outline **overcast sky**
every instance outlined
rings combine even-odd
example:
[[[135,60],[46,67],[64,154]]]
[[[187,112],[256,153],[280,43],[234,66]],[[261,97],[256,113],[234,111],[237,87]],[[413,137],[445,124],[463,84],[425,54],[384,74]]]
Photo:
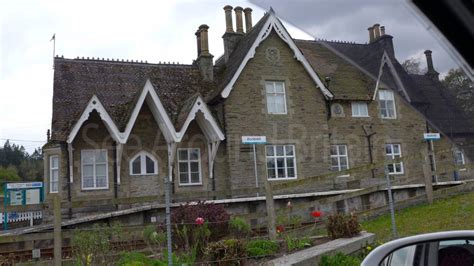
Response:
[[[252,7],[254,24],[262,15],[269,5],[267,1],[254,1],[257,5],[244,1],[94,1],[84,0],[80,1],[0,0],[0,144],[6,139],[18,140],[13,142],[23,145],[30,152],[36,147],[43,145],[51,122],[53,72],[52,65],[53,43],[49,40],[56,33],[56,54],[67,58],[86,57],[114,58],[140,60],[151,62],[177,62],[190,64],[196,56],[196,43],[194,33],[200,24],[209,24],[210,51],[217,59],[223,52],[222,37],[225,27],[223,5]],[[294,38],[309,39],[316,37],[365,43],[368,38],[367,27],[376,23],[385,25],[387,33],[394,36],[396,55],[400,61],[410,57],[422,57],[425,49],[433,50],[434,63],[439,72],[445,72],[454,65],[435,40],[403,4],[395,1],[354,1],[351,5],[341,1],[300,1],[276,0],[271,3],[278,15],[305,30],[304,32],[288,24],[287,28]]]

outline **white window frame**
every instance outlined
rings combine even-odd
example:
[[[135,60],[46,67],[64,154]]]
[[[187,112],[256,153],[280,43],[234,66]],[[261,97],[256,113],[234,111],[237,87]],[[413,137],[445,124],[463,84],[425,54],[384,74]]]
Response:
[[[107,149],[88,149],[84,150],[81,150],[81,189],[84,190],[105,190],[109,189],[109,185],[108,160],[108,153]],[[93,173],[94,187],[84,187],[84,157],[84,153],[86,153],[87,152],[93,152],[94,155],[93,160]],[[96,152],[105,152],[105,162],[106,168],[105,166],[106,182],[106,186],[104,187],[97,187],[97,183],[96,166],[97,166],[96,159]]]
[[[383,119],[396,119],[397,117],[397,113],[395,99],[395,95],[393,91],[384,89],[378,91],[378,97],[379,103],[380,117]],[[394,112],[393,116],[383,116],[382,111],[382,101],[388,102],[386,101],[392,101],[393,105],[393,112]],[[385,99],[385,96],[383,100],[382,97],[382,95],[386,94],[386,93],[390,94],[392,99]],[[385,105],[387,106],[387,102]]]
[[[296,150],[295,145],[289,144],[277,144],[275,145],[266,145],[265,150],[266,161],[265,162],[266,166],[267,180],[271,181],[278,180],[290,180],[297,179],[297,171]],[[283,158],[284,160],[285,177],[278,177],[277,164],[277,159],[279,158]],[[276,178],[270,178],[268,175],[268,169],[269,171],[267,160],[269,159],[273,159],[275,168],[275,170],[274,168]],[[294,172],[294,177],[288,177],[288,173],[287,160],[285,160],[289,158],[293,158]],[[293,149],[293,155],[286,155],[286,147],[290,145]],[[277,155],[276,150],[277,146],[283,146],[283,155]],[[271,156],[267,155],[266,151],[267,147],[272,147],[273,149],[273,155]]]
[[[351,102],[352,117],[369,117],[368,109],[368,105],[367,102],[363,102],[360,101],[356,102]],[[365,107],[365,114],[361,114],[361,107],[363,111]],[[357,113],[354,112],[357,111]]]
[[[287,110],[286,93],[286,89],[285,82],[283,81],[265,81],[265,96],[268,114],[283,114],[281,115],[287,114]],[[271,111],[269,103],[268,98],[269,95],[276,96],[283,96],[284,104],[284,111],[282,112]],[[283,92],[276,92],[276,88],[275,84],[277,83],[281,83],[283,88]],[[271,85],[273,89],[273,91],[268,93],[267,89],[267,85]],[[276,103],[274,107],[272,108],[276,109]]]
[[[202,185],[202,178],[201,157],[201,149],[199,148],[179,148],[177,152],[178,162],[177,169],[178,167],[178,175],[179,185],[182,186],[195,186]],[[199,177],[199,181],[198,183],[194,183],[192,182],[191,173],[191,162],[198,162]],[[187,163],[188,165],[188,170],[187,174],[188,178],[188,183],[181,183],[181,173],[179,165],[181,163]],[[191,160],[190,157],[191,150],[197,150],[198,152],[198,158],[196,159]],[[184,160],[180,158],[180,151],[185,151],[183,150],[187,151],[187,157],[189,158]]]
[[[331,164],[331,169],[332,171],[336,171],[334,168],[333,170],[332,158],[337,158],[337,169],[338,167],[337,171],[344,171],[350,168],[349,163],[348,152],[347,145],[343,144],[333,144],[332,146],[331,144],[331,148],[330,152],[332,152],[332,147],[337,147],[336,148],[337,154],[330,154]],[[346,169],[341,169],[341,158],[345,156],[347,167]],[[345,151],[345,155],[340,152],[340,148],[343,147]],[[349,174],[345,175],[342,176],[349,176]]]
[[[132,158],[129,163],[129,169],[130,175],[138,176],[147,175],[157,175],[158,173],[158,163],[155,157],[150,153],[145,151],[141,151]],[[153,161],[154,165],[154,172],[152,173],[147,173],[146,170],[146,157],[150,158]],[[133,163],[139,156],[140,158],[140,173],[133,173]]]
[[[59,156],[57,155],[51,155],[49,158],[50,169],[49,174],[49,181],[50,193],[58,193],[59,191]],[[54,172],[57,172],[57,180],[53,181]],[[56,159],[57,161],[57,166],[55,167],[53,167],[53,160]],[[56,183],[57,185],[56,190],[53,189],[53,183]]]
[[[385,144],[385,148],[386,158],[389,159],[393,160],[397,158],[402,158],[402,153],[401,144],[387,143],[389,144]],[[400,163],[390,163],[386,166],[388,169],[388,165],[392,165],[394,171],[392,172],[391,173],[389,169],[389,174],[392,175],[400,175],[404,174],[404,166],[402,161],[398,162]],[[396,172],[396,164],[400,164],[400,167],[401,171]],[[395,153],[394,150],[394,146],[398,146],[399,153]],[[389,155],[387,152],[387,146],[390,146],[391,148],[391,152]]]

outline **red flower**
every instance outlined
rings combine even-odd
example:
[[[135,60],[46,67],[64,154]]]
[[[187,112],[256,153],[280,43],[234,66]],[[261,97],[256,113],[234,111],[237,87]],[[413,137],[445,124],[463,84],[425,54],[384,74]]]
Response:
[[[197,217],[195,221],[195,222],[197,225],[201,225],[204,224],[205,221],[204,218],[200,217]]]
[[[311,214],[311,216],[317,218],[321,216],[322,214],[322,212],[318,211],[312,211]]]
[[[281,233],[284,232],[285,228],[284,230],[284,226],[280,225],[276,227],[276,231],[277,233]]]

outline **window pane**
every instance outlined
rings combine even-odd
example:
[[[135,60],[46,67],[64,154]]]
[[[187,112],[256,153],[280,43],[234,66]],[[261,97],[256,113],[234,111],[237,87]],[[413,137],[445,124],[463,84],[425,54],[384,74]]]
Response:
[[[347,154],[347,150],[345,145],[340,145],[338,146],[339,150],[339,154],[341,155],[345,155]]]
[[[275,168],[275,164],[274,159],[270,158],[267,158],[267,168],[269,169],[273,169]]]
[[[188,171],[188,163],[186,162],[183,162],[179,163],[179,172],[182,173],[187,173]]]
[[[274,146],[266,146],[266,155],[269,156],[273,156],[274,154]]]
[[[267,95],[267,110],[269,113],[273,113],[277,112],[276,110],[275,103],[276,99],[275,101],[275,96],[268,94]]]
[[[277,172],[279,178],[283,178],[287,177],[285,175],[285,169],[283,168],[279,168],[278,167]]]
[[[274,91],[273,82],[266,82],[265,84],[267,94],[268,93],[273,93]]]
[[[387,155],[392,154],[392,146],[390,145],[386,145],[386,153]]]
[[[145,156],[146,160],[146,172],[147,174],[151,174],[155,173],[155,165],[154,161],[147,156]]]
[[[387,166],[388,168],[389,173],[394,173],[394,165],[392,164],[390,164]]]
[[[359,112],[358,107],[356,103],[352,103],[352,115],[354,116],[358,116],[359,114]]]
[[[284,93],[284,87],[283,82],[276,82],[274,83],[275,85],[275,92],[280,93]]]
[[[93,177],[93,166],[91,165],[84,165],[82,169],[83,169],[83,175],[84,179],[86,177]]]
[[[96,151],[96,162],[99,163],[105,163],[106,161],[106,151]]]
[[[99,176],[105,176],[106,174],[106,165],[104,164],[98,164],[96,167],[96,175]]]
[[[340,157],[340,163],[341,167],[343,167],[347,168],[347,157],[343,156],[345,157]]]
[[[189,163],[191,164],[191,172],[199,172],[199,163],[197,162],[193,162]]]
[[[58,156],[52,156],[51,159],[51,164],[52,168],[58,168]]]
[[[284,162],[284,158],[277,158],[277,167],[279,168],[283,168],[285,167]]]
[[[276,95],[275,98],[275,102],[276,112],[279,113],[285,113],[285,99],[284,95]]]
[[[106,176],[97,176],[97,186],[98,188],[102,188],[107,187],[107,181]]]
[[[399,154],[400,152],[400,145],[393,145],[393,150],[394,154]]]
[[[58,170],[53,170],[51,173],[51,182],[57,182],[58,180]]]
[[[181,184],[185,184],[189,182],[188,179],[188,174],[186,173],[180,173],[180,182]]]
[[[82,162],[88,164],[92,164],[93,162],[93,158],[94,154],[93,151],[83,151],[82,154]]]
[[[199,158],[199,149],[190,149],[190,159],[193,160],[198,160]]]
[[[82,182],[83,180],[83,187],[86,188],[90,188],[94,187],[94,178],[91,176],[84,176]]]
[[[337,145],[331,145],[330,151],[331,153],[331,155],[337,155],[338,154],[337,151]]]
[[[294,167],[294,159],[292,158],[288,158],[286,159],[287,165],[287,167]]]
[[[268,178],[276,178],[275,173],[275,169],[268,169]]]
[[[279,156],[283,156],[284,154],[283,150],[283,146],[279,145],[280,146],[276,146],[276,155]]]
[[[287,169],[288,175],[288,177],[291,178],[295,177],[295,169],[293,168],[289,168]]]
[[[398,163],[396,164],[395,165],[395,171],[399,173],[403,172],[402,171],[401,165]]]
[[[332,158],[331,159],[331,163],[332,167],[334,167],[338,169],[339,163],[338,164],[338,159],[334,157]]]
[[[141,156],[138,157],[133,161],[132,166],[132,173],[135,174],[141,174]]]
[[[58,182],[54,182],[52,183],[51,184],[51,192],[58,192]]]
[[[290,156],[294,154],[293,150],[293,146],[285,146],[286,155],[289,156]]]
[[[188,158],[188,150],[186,149],[181,149],[183,150],[179,150],[179,160],[187,160]]]
[[[191,182],[194,183],[200,183],[199,177],[199,173],[191,173]]]

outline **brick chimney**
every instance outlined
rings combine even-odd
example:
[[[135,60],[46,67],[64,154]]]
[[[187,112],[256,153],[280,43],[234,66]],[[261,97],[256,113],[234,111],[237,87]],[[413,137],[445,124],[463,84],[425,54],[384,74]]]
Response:
[[[426,50],[424,53],[426,57],[427,65],[427,72],[424,74],[435,80],[439,80],[439,73],[434,69],[432,57],[432,51],[430,50]]]
[[[369,27],[368,29],[369,33],[369,44],[373,42],[374,40],[374,34],[373,27]]]
[[[227,4],[224,8],[226,21],[226,30],[223,36],[222,36],[224,44],[224,59],[225,63],[227,63],[231,54],[234,50],[240,40],[244,35],[243,31],[242,16],[242,7],[235,7],[236,18],[237,32],[234,32],[232,24],[232,13],[233,7]],[[239,13],[240,15],[240,23],[239,20]]]
[[[252,28],[252,9],[248,7],[244,9],[245,21],[246,29],[246,33],[248,33]]]
[[[197,39],[198,59],[197,57],[196,63],[201,73],[203,80],[209,81],[213,81],[213,55],[209,53],[208,36],[208,30],[209,28],[206,24],[201,25],[196,33]]]

